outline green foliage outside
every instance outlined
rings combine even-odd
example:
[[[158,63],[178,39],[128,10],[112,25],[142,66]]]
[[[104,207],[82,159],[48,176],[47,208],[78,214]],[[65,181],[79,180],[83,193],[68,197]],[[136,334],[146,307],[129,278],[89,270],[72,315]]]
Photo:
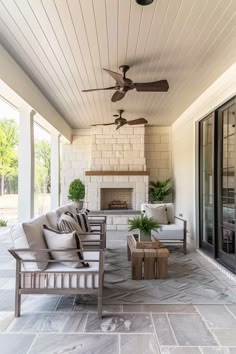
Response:
[[[150,197],[152,201],[164,201],[164,200],[172,191],[171,180],[170,178],[164,181],[155,181],[157,182],[151,181],[150,184],[149,191]]]
[[[35,142],[35,184],[36,192],[43,193],[50,193],[51,185],[50,186],[51,164],[51,147],[47,140],[41,140]]]
[[[80,179],[76,179],[70,183],[69,189],[69,193],[68,198],[73,201],[80,201],[84,199],[85,195],[85,187],[81,180]]]
[[[0,227],[4,227],[7,226],[8,221],[4,219],[0,219]]]
[[[7,194],[18,193],[18,139],[19,141],[18,132],[18,127],[15,119],[6,118],[1,120],[0,121],[0,182],[1,186],[0,191],[0,195]],[[35,142],[35,190],[39,193],[50,193],[51,186],[50,185],[51,163],[51,148],[50,143],[46,140],[40,140]]]
[[[152,230],[156,230],[160,228],[160,225],[152,218],[150,218],[145,215],[140,215],[142,216],[134,217],[133,219],[129,219],[128,221],[129,225],[129,231],[135,230],[138,229],[142,232],[146,234],[150,235],[151,231]]]
[[[14,119],[3,119],[0,123],[0,166],[1,186],[0,195],[4,195],[5,181],[6,177],[11,179],[17,176],[18,165],[17,152],[18,136],[17,125]]]

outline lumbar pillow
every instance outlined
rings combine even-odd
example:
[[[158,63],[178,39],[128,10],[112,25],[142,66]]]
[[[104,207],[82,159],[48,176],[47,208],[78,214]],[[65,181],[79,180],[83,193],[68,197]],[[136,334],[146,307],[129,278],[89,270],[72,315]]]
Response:
[[[23,223],[22,226],[26,239],[27,239],[28,247],[33,250],[36,249],[47,249],[47,246],[44,239],[43,233],[43,229],[41,225],[36,223]],[[26,252],[24,253],[19,253],[19,257],[21,254],[24,259],[30,260],[31,259],[37,261],[35,262],[28,262],[24,263],[24,268],[27,270],[45,270],[48,264],[48,261],[50,258],[49,252],[39,252],[35,251],[31,253]]]
[[[90,265],[84,262],[80,262],[83,258],[83,254],[80,252],[74,252],[73,249],[82,249],[82,244],[78,234],[76,231],[68,232],[62,232],[49,228],[44,224],[44,235],[47,245],[49,249],[66,249],[64,248],[71,249],[64,252],[51,251],[50,253],[53,259],[69,267],[78,268],[83,267],[87,267]],[[69,260],[72,262],[63,262],[63,260]]]
[[[158,222],[160,224],[168,224],[167,214],[166,207],[165,205],[159,205],[154,207],[146,206],[145,209],[145,213],[148,217],[152,218]]]

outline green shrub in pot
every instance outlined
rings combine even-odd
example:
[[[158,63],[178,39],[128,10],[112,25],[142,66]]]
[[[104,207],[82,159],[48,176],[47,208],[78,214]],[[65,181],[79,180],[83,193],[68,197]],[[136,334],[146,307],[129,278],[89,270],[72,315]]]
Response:
[[[163,181],[151,181],[150,183],[149,192],[150,198],[152,202],[156,202],[162,203],[169,194],[171,194],[172,190],[171,182],[171,178],[170,178]]]
[[[76,179],[70,183],[69,190],[68,199],[73,201],[77,203],[79,207],[79,209],[81,209],[83,205],[83,200],[85,196],[85,186],[81,180],[80,179]]]
[[[129,225],[129,231],[135,230],[139,229],[140,233],[140,241],[150,241],[151,239],[151,231],[154,230],[159,231],[157,230],[161,227],[160,226],[157,221],[156,221],[152,218],[150,218],[145,215],[140,215],[142,216],[134,217],[133,219],[129,219],[128,221]]]

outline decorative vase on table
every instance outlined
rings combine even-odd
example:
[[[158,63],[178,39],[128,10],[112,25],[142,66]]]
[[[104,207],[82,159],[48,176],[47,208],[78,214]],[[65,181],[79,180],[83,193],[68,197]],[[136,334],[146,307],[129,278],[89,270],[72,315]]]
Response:
[[[151,233],[149,232],[141,231],[140,229],[139,237],[139,241],[151,241]]]

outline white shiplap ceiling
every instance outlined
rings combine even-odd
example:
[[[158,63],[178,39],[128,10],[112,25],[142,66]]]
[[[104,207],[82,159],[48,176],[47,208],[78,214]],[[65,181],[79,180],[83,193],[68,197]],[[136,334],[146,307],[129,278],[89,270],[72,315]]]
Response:
[[[236,0],[154,0],[152,5],[144,7],[138,6],[134,0],[0,0],[0,40],[3,45],[31,78],[58,111],[73,128],[83,128],[95,123],[106,123],[112,121],[112,116],[118,108],[127,111],[124,117],[131,118],[145,117],[153,125],[171,125],[185,109],[223,72],[236,61]],[[82,93],[81,89],[111,86],[115,83],[101,68],[106,68],[116,71],[121,64],[127,64],[132,67],[126,76],[137,82],[141,82],[167,79],[170,86],[168,93],[139,93],[134,90],[129,92],[123,100],[116,103],[111,103],[111,96],[114,91],[102,91],[91,93]]]

